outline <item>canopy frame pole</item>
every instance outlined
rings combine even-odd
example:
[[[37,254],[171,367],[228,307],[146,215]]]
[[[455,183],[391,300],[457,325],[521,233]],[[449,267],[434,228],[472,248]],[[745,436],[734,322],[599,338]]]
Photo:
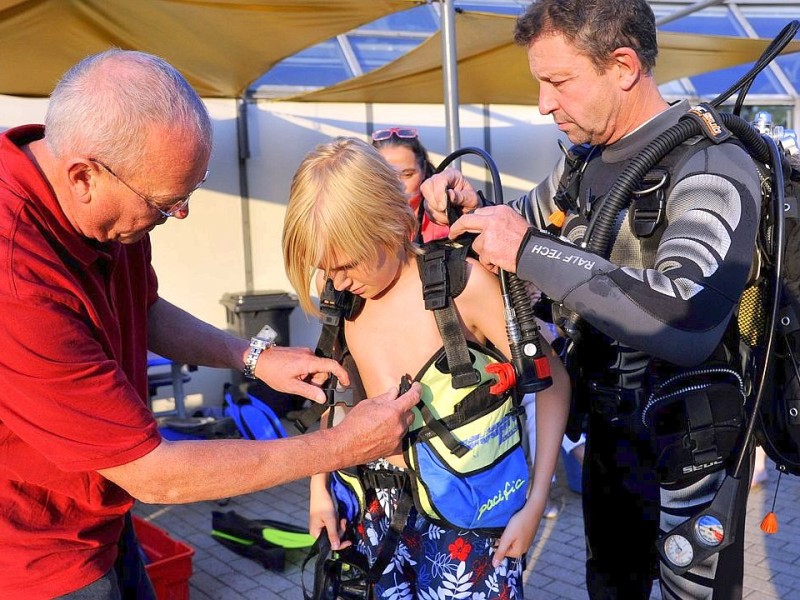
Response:
[[[253,255],[251,229],[249,182],[247,164],[251,155],[250,150],[248,124],[248,99],[243,94],[237,100],[236,130],[237,134],[238,166],[241,218],[242,231],[245,287],[247,292],[253,291],[254,287],[253,264]]]
[[[460,148],[459,101],[457,69],[457,55],[455,33],[455,15],[454,0],[441,0],[442,6],[442,12],[441,16],[443,68],[444,80],[444,95],[448,154]]]
[[[697,2],[682,9],[677,10],[656,20],[656,25],[659,26],[666,24],[699,11],[705,8],[721,4],[725,0],[702,0],[704,1]]]

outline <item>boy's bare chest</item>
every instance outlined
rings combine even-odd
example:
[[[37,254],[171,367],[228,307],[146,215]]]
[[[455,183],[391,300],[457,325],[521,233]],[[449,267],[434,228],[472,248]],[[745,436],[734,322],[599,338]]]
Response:
[[[368,302],[356,320],[347,324],[346,331],[347,344],[359,370],[366,392],[370,396],[384,392],[392,386],[398,385],[403,375],[415,376],[442,344],[433,313],[425,310],[421,292],[417,290],[416,295],[409,294]]]

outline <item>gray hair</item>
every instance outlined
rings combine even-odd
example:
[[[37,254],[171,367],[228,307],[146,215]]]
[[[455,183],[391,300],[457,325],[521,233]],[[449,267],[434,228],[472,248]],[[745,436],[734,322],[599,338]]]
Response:
[[[655,19],[652,9],[646,0],[539,0],[532,3],[517,20],[514,35],[515,42],[525,48],[541,37],[554,34],[562,35],[589,58],[599,72],[607,67],[615,50],[622,47],[630,47],[636,52],[645,72],[650,72],[654,68],[658,52]]]
[[[126,169],[133,168],[143,157],[147,134],[154,125],[181,127],[194,134],[210,155],[212,140],[212,126],[206,107],[195,91],[178,71],[163,59],[146,53],[115,48],[87,57],[67,71],[52,92],[45,120],[45,139],[51,152],[58,158],[71,153],[100,157],[114,165]]]

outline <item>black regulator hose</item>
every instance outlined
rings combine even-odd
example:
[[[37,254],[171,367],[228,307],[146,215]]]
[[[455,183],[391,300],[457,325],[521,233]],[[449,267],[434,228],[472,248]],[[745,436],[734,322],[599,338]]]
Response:
[[[701,127],[698,121],[686,119],[681,121],[664,132],[646,146],[629,164],[619,176],[609,191],[598,213],[588,227],[586,235],[587,249],[607,259],[610,254],[610,245],[617,217],[632,201],[632,194],[643,178],[661,159],[673,149],[692,137],[702,133]],[[757,160],[764,163],[770,163],[770,152],[760,134],[751,124],[740,117],[729,113],[718,113],[720,120],[738,138]]]
[[[784,27],[770,43],[761,56],[754,64],[748,72],[729,88],[710,101],[711,106],[718,107],[734,93],[739,92],[732,112],[736,115],[740,114],[745,97],[756,77],[780,52],[794,37],[800,26],[800,21],[793,20]]]
[[[767,323],[775,324],[779,322],[782,290],[781,274],[785,258],[786,229],[784,208],[785,204],[785,182],[781,159],[781,152],[775,140],[765,135],[761,139],[770,155],[771,201],[773,228],[771,239],[774,257],[769,284],[770,288],[771,305],[766,307]],[[752,417],[746,428],[745,437],[735,467],[733,477],[741,477],[746,467],[750,442],[754,435],[756,423],[759,418],[764,396],[767,390],[766,379],[772,375],[772,365],[776,355],[776,326],[766,326],[766,338],[760,350],[764,357],[763,367],[756,374],[757,379],[754,389],[754,400],[752,408]],[[774,447],[772,440],[767,438],[766,443]]]
[[[700,119],[684,118],[651,141],[626,167],[615,181],[594,217],[587,227],[585,249],[606,259],[610,256],[615,227],[619,214],[631,204],[634,192],[644,177],[663,157],[686,140],[703,133]],[[761,162],[769,164],[771,158],[770,149],[758,131],[748,122],[739,116],[728,113],[717,113],[713,114],[738,138],[752,155]],[[574,311],[563,309],[561,327],[575,344],[579,343],[582,335],[582,318]]]
[[[537,392],[553,385],[548,358],[544,352],[539,331],[530,296],[523,281],[516,274],[500,269],[499,275],[504,305],[506,328],[511,354],[511,362],[515,372],[516,380],[515,386],[520,395]],[[455,151],[443,159],[434,173],[439,173],[457,158],[469,154],[477,155],[482,158],[491,175],[493,198],[497,204],[503,204],[503,195],[499,172],[493,159],[485,150],[475,147],[466,147]],[[447,216],[450,224],[460,215],[451,209],[448,198]]]
[[[586,237],[589,241],[587,248],[607,258],[612,229],[618,213],[630,203],[631,193],[644,175],[662,158],[671,150],[691,137],[702,133],[699,122],[691,120],[683,120],[654,139],[628,166],[619,177],[610,191],[595,222],[594,227],[590,224]],[[795,20],[788,23],[772,41],[759,59],[748,72],[732,86],[709,103],[713,107],[717,107],[738,90],[747,91],[755,78],[780,52],[793,38],[800,27],[800,21]],[[724,125],[735,134],[758,160],[766,164],[770,162],[770,150],[758,131],[749,123],[737,115],[742,96],[737,101],[735,113],[717,113]]]
[[[548,359],[543,350],[539,330],[530,296],[523,281],[515,274],[500,270],[500,281],[506,313],[506,328],[512,357],[512,362],[516,375],[516,384],[518,392],[522,394],[538,392],[552,385],[552,378]]]
[[[493,196],[495,203],[503,204],[503,195],[499,171],[493,159],[490,154],[481,148],[477,147],[465,147],[454,151],[443,159],[439,166],[435,169],[434,173],[440,173],[456,159],[468,154],[477,155],[483,160],[491,176]],[[448,219],[451,224],[455,219],[450,219],[451,214],[448,214]],[[452,214],[456,219],[459,215],[460,214]],[[449,208],[449,197],[448,199],[448,210]]]

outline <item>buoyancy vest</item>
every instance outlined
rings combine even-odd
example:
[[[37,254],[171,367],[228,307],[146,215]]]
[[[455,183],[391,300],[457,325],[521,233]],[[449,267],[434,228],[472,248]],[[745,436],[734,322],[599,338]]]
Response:
[[[528,483],[528,468],[516,389],[502,375],[510,365],[501,354],[485,346],[466,342],[453,300],[464,288],[466,281],[466,259],[470,245],[446,240],[427,243],[418,259],[426,309],[433,311],[444,345],[423,367],[414,379],[422,384],[423,392],[414,420],[404,441],[404,455],[412,476],[411,488],[417,510],[432,521],[454,528],[475,530],[496,534],[502,532],[508,521],[525,503]]]
[[[583,340],[567,365],[572,375],[577,410],[572,410],[570,430],[584,429],[581,414],[593,410],[612,422],[647,431],[657,462],[661,481],[670,484],[720,469],[737,447],[745,416],[743,411],[744,391],[737,354],[738,338],[734,319],[713,354],[702,366],[687,371],[654,359],[643,351],[627,347],[588,326],[584,331]],[[695,154],[711,146],[713,142],[706,135],[694,135],[670,149],[631,187],[629,204],[615,216],[613,243],[606,256],[615,264],[635,268],[652,268],[667,222],[666,202],[677,182],[676,177]],[[628,170],[630,161],[605,163],[594,147],[578,146],[570,149],[555,198],[558,208],[566,213],[558,232],[574,243],[586,245],[586,228],[607,200],[612,188]],[[732,138],[728,142],[743,146],[739,140]]]
[[[493,349],[466,341],[453,300],[466,285],[466,261],[469,245],[447,240],[437,240],[423,245],[418,261],[426,307],[433,311],[444,344],[413,378],[422,384],[422,398],[414,410],[414,421],[403,441],[403,451],[408,467],[408,487],[396,472],[377,473],[374,469],[356,469],[357,476],[347,472],[334,473],[332,491],[349,497],[339,499],[353,516],[363,516],[366,489],[376,487],[376,480],[382,480],[380,487],[405,487],[420,514],[443,527],[467,529],[490,535],[500,535],[510,518],[525,504],[529,477],[529,469],[516,389],[506,375],[510,366],[506,358]],[[356,300],[348,292],[336,292],[329,283],[321,299],[323,329],[316,353],[340,359],[347,352],[343,332],[344,320],[357,316]],[[329,404],[338,403],[331,390]],[[338,343],[337,357],[330,349]]]
[[[452,387],[452,376],[448,370],[444,348],[431,359],[415,379],[422,384],[423,392],[419,407],[404,443],[404,455],[412,476],[411,489],[418,512],[433,521],[451,528],[479,530],[489,533],[500,533],[509,520],[525,503],[528,480],[528,466],[522,442],[523,438],[515,399],[512,393],[491,393],[496,381],[487,368],[504,360],[486,348],[470,343],[471,364],[480,375],[480,380],[474,385],[458,389]]]
[[[590,412],[590,404],[602,403],[607,396],[612,400],[608,407],[594,407],[614,419],[619,411],[621,390],[638,390],[645,387],[648,367],[652,357],[643,351],[623,346],[584,323],[583,342],[563,358],[572,379],[573,403],[567,433],[573,440],[586,429],[585,416]],[[666,201],[676,183],[675,175],[695,153],[707,148],[711,143],[699,134],[681,143],[660,159],[638,183],[630,204],[617,218],[615,243],[608,258],[617,265],[647,269],[655,264],[657,250],[667,223]],[[547,229],[577,245],[584,245],[589,222],[598,212],[608,192],[631,161],[603,162],[602,147],[579,144],[565,150],[566,158],[554,198],[557,208],[564,213],[558,218],[550,217],[551,225]],[[562,318],[563,306],[546,304],[538,309],[542,317],[559,325]],[[642,402],[635,400],[625,400],[623,410],[629,411]],[[607,395],[600,394],[601,390],[609,390]]]
[[[697,135],[678,145],[662,158],[643,177],[633,195],[629,208],[623,212],[617,223],[619,237],[637,246],[636,250],[620,250],[615,246],[609,259],[622,265],[637,268],[652,267],[655,263],[655,255],[666,224],[666,202],[676,182],[673,177],[695,153],[709,147],[713,143],[703,136]],[[591,214],[597,210],[605,195],[628,165],[629,161],[606,163],[601,159],[600,148],[596,146],[576,145],[569,149],[565,168],[562,173],[555,199],[558,208],[566,213],[563,225],[557,228],[552,226],[550,230],[575,243],[582,243]],[[619,246],[625,248],[624,240]]]

